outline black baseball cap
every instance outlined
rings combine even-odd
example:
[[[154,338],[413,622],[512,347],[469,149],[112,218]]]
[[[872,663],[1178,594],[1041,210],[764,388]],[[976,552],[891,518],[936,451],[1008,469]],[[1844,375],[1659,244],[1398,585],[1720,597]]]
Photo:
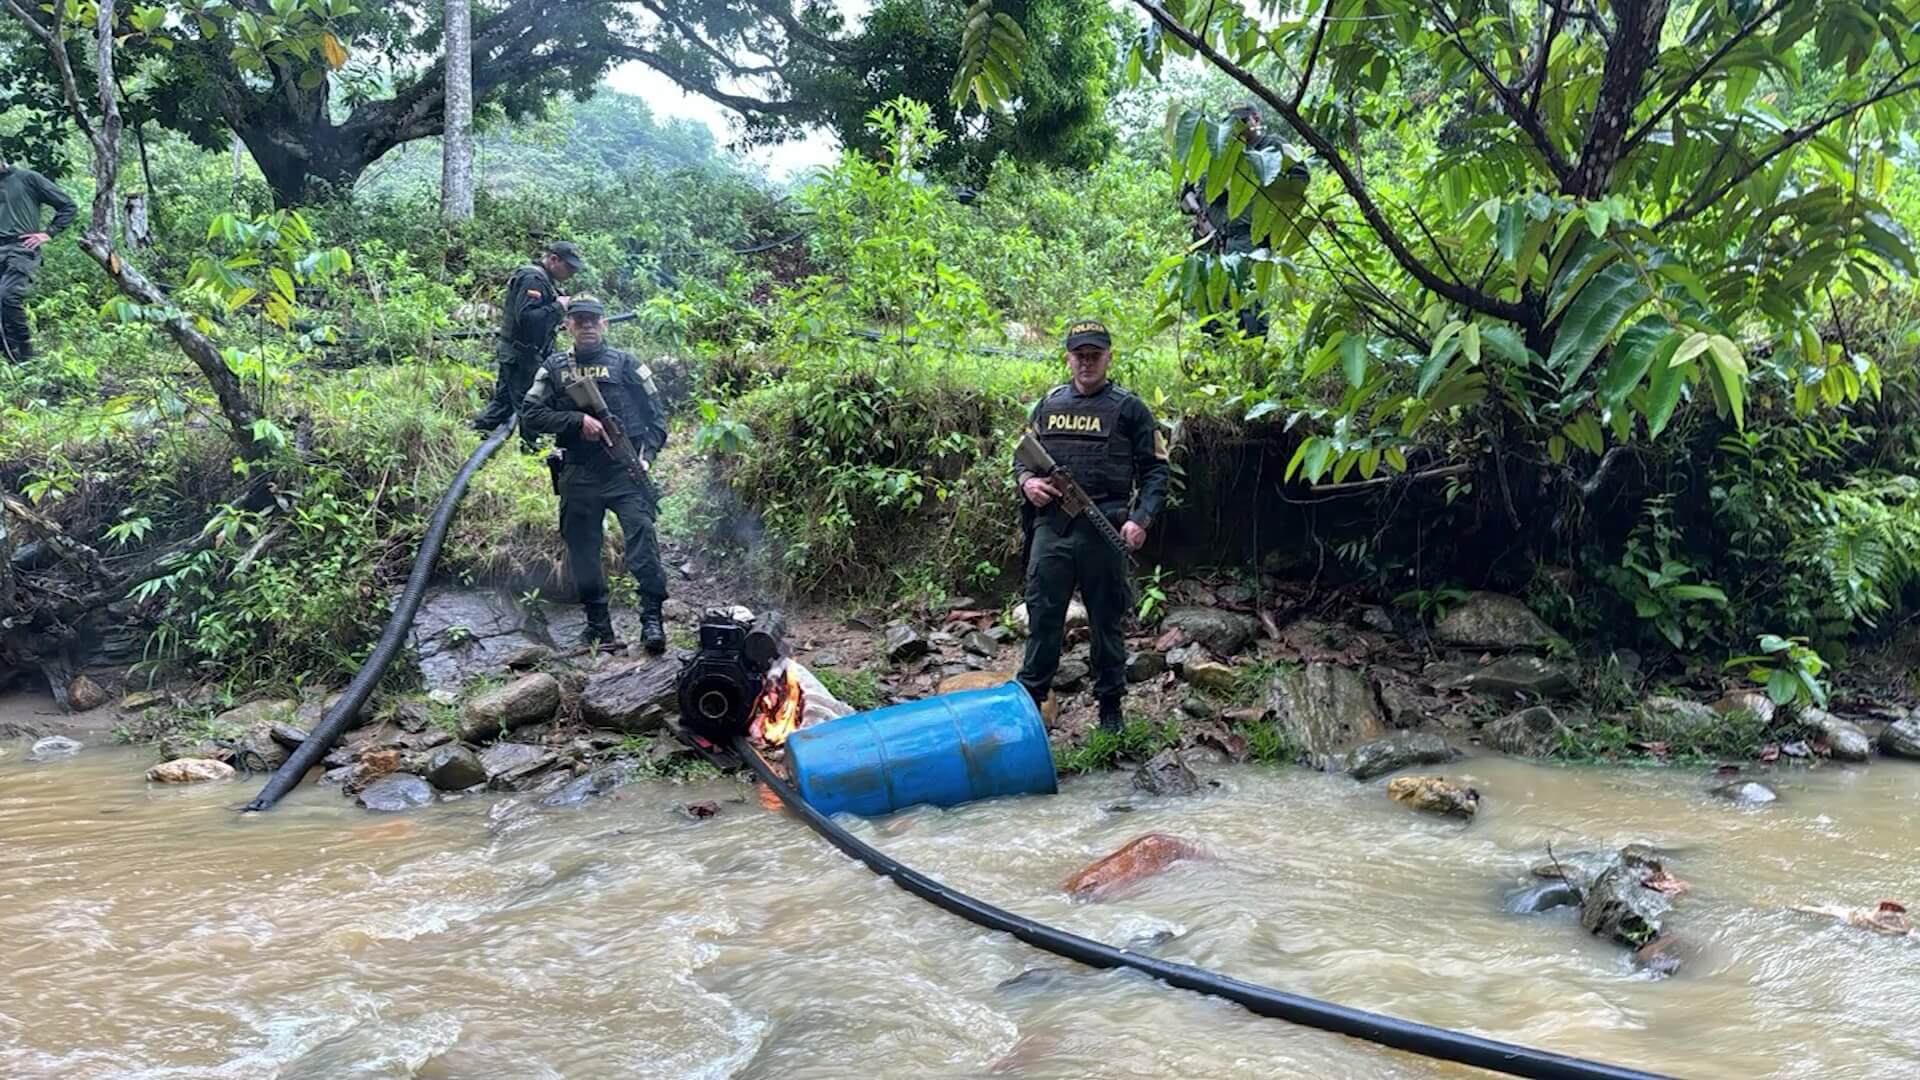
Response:
[[[1084,345],[1096,345],[1103,349],[1111,349],[1111,338],[1108,330],[1102,321],[1091,319],[1078,319],[1068,325],[1065,340],[1065,349],[1069,351]]]
[[[545,250],[549,253],[559,257],[577,273],[586,270],[586,265],[576,245],[570,242],[562,240],[550,243]]]
[[[572,299],[567,308],[568,317],[579,315],[605,316],[605,307],[599,299],[589,296],[580,296]]]

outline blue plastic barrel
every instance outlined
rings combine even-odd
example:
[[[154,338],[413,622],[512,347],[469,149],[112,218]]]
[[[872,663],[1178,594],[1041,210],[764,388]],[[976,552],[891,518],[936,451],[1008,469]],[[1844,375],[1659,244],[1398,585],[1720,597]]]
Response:
[[[999,687],[958,692],[854,714],[798,730],[785,743],[796,787],[812,806],[826,814],[848,812],[863,816],[883,815],[916,804],[955,805],[979,799],[1018,794],[1051,794],[1057,791],[1056,773],[1042,718],[1029,693],[1016,681]]]

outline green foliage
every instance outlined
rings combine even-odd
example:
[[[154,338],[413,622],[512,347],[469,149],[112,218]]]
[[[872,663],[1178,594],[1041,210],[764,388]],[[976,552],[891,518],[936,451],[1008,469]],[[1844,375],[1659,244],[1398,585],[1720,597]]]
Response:
[[[1069,748],[1054,746],[1053,755],[1060,773],[1083,774],[1112,768],[1122,761],[1144,761],[1160,751],[1179,744],[1179,728],[1171,719],[1157,723],[1145,717],[1133,716],[1126,719],[1120,732],[1111,732],[1097,727],[1088,731],[1082,744]]]
[[[1687,580],[1698,575],[1699,570],[1676,557],[1681,535],[1671,522],[1671,510],[1662,498],[1648,502],[1641,521],[1629,538],[1618,565],[1605,570],[1605,578],[1618,594],[1631,603],[1638,618],[1648,621],[1673,648],[1682,649],[1712,636],[1725,622],[1724,610],[1728,599],[1724,591],[1711,583]]]
[[[1168,579],[1172,576],[1168,568],[1157,564],[1153,569],[1140,577],[1137,583],[1139,602],[1136,616],[1141,623],[1150,625],[1157,622],[1167,609],[1168,601],[1167,589]]]
[[[1728,670],[1745,666],[1748,678],[1764,687],[1770,699],[1777,705],[1816,705],[1823,708],[1827,705],[1827,693],[1819,677],[1826,666],[1819,653],[1808,646],[1804,638],[1784,638],[1769,634],[1758,637],[1761,653],[1729,659],[1724,666]]]
[[[885,703],[876,672],[868,667],[847,671],[831,668],[810,669],[830,694],[858,711],[865,711],[880,707]]]

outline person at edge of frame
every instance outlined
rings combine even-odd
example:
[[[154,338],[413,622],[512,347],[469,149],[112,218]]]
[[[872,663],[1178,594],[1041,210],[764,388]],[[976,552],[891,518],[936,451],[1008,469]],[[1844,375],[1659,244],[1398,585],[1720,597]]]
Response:
[[[1165,501],[1169,476],[1168,449],[1145,402],[1107,379],[1112,357],[1110,333],[1102,322],[1085,318],[1069,324],[1064,345],[1070,381],[1051,390],[1033,409],[1029,426],[1056,463],[1067,470],[1119,530],[1129,549],[1138,550]],[[1058,667],[1068,606],[1077,585],[1088,612],[1091,635],[1091,664],[1101,729],[1117,732],[1121,727],[1126,655],[1123,625],[1127,615],[1127,561],[1084,516],[1071,518],[1055,504],[1063,492],[1048,479],[1028,472],[1015,460],[1015,480],[1024,499],[1021,519],[1028,539],[1025,594],[1029,616],[1029,634],[1018,679],[1038,704],[1045,701]]]
[[[495,337],[496,383],[490,404],[471,422],[476,431],[490,431],[510,418],[528,391],[545,356],[554,351],[556,335],[572,298],[560,292],[560,287],[587,267],[575,244],[562,240],[548,244],[537,261],[521,266],[509,277],[502,306],[502,324]],[[522,444],[531,453],[535,440],[523,425]]]
[[[72,199],[39,172],[10,163],[0,157],[0,355],[13,364],[25,364],[33,355],[26,305],[33,279],[41,263],[43,246],[66,229],[75,219],[78,210]],[[42,227],[41,211],[44,206],[53,209],[52,220]]]
[[[659,495],[653,484],[635,479],[615,455],[607,425],[575,406],[562,388],[571,368],[597,383],[604,399],[648,469],[668,440],[665,419],[651,372],[629,353],[605,345],[605,307],[593,297],[574,298],[565,319],[573,348],[547,357],[520,406],[521,424],[530,433],[555,435],[559,460],[553,483],[560,498],[559,528],[566,548],[569,567],[587,622],[581,641],[590,645],[615,643],[602,560],[605,514],[614,512],[624,535],[624,560],[637,585],[642,623],[641,640],[648,653],[663,653],[666,645],[662,615],[668,589],[659,556],[655,528]]]

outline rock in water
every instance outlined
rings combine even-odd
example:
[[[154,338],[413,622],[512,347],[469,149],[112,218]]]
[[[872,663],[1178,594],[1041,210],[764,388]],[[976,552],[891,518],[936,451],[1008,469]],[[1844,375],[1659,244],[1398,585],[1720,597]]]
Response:
[[[578,805],[590,798],[603,795],[630,781],[633,777],[634,769],[630,764],[622,762],[604,766],[569,782],[565,786],[540,800],[540,805],[548,807],[566,807]]]
[[[1480,794],[1475,789],[1434,776],[1398,777],[1389,782],[1387,789],[1389,798],[1423,812],[1471,820],[1477,812]]]
[[[1539,758],[1551,756],[1561,745],[1569,729],[1548,706],[1536,706],[1519,711],[1485,728],[1485,744],[1490,748],[1516,756]]]
[[[443,746],[432,751],[427,759],[423,776],[435,787],[444,791],[459,791],[486,783],[489,777],[477,754],[464,746]]]
[[[1367,743],[1355,749],[1349,760],[1348,775],[1359,781],[1370,780],[1409,766],[1443,764],[1460,757],[1460,752],[1449,744],[1444,737],[1433,733],[1415,733],[1397,735]]]
[[[68,684],[67,691],[69,705],[72,711],[79,712],[89,711],[106,704],[111,698],[108,694],[97,682],[82,673],[74,677]]]
[[[683,665],[674,658],[615,666],[591,676],[580,693],[580,713],[589,724],[630,734],[647,734],[664,728],[669,717],[677,712],[677,681]]]
[[[1911,759],[1920,759],[1920,717],[1910,717],[1890,725],[1883,734],[1880,745],[1883,753]]]
[[[1636,969],[1648,972],[1657,977],[1665,977],[1677,973],[1682,965],[1686,949],[1680,939],[1670,932],[1665,932],[1637,949],[1633,955],[1633,962]]]
[[[1109,896],[1127,886],[1159,873],[1179,861],[1206,858],[1201,849],[1189,841],[1159,833],[1149,833],[1133,840],[1119,849],[1076,873],[1065,882],[1064,888],[1074,899],[1097,900]]]
[[[465,741],[476,742],[492,738],[504,731],[550,718],[559,706],[561,694],[557,680],[551,674],[537,673],[524,676],[469,700],[462,711],[459,736]]]
[[[1525,648],[1546,646],[1555,638],[1553,631],[1518,598],[1490,592],[1476,592],[1452,610],[1436,624],[1433,635],[1440,643],[1475,648]]]
[[[307,731],[286,723],[273,723],[269,729],[269,735],[271,739],[289,751],[296,749],[309,737]]]
[[[82,749],[82,744],[75,740],[62,736],[49,736],[34,743],[29,752],[27,760],[31,762],[45,762],[70,756]]]
[[[481,754],[481,762],[493,787],[506,790],[523,790],[533,776],[557,761],[557,754],[543,747],[517,743],[496,743]]]
[[[1659,936],[1664,916],[1672,906],[1666,893],[1648,886],[1649,879],[1662,871],[1661,863],[1645,855],[1642,850],[1630,847],[1594,879],[1583,900],[1581,916],[1583,928],[1592,934],[1609,938],[1623,945],[1638,949]]]
[[[146,773],[146,778],[149,782],[179,784],[201,783],[231,779],[235,774],[234,768],[224,762],[202,758],[177,758],[152,767]]]
[[[395,773],[381,778],[370,785],[358,795],[357,802],[370,811],[397,812],[431,804],[435,798],[432,786],[422,778],[411,774]]]
[[[901,622],[888,627],[885,633],[884,647],[889,660],[895,663],[903,663],[928,655],[932,648],[931,644],[909,626]]]
[[[1259,628],[1258,620],[1243,614],[1205,607],[1177,607],[1168,612],[1161,624],[1162,631],[1181,630],[1187,640],[1201,644],[1218,656],[1229,657],[1238,652],[1253,640]]]
[[[1580,892],[1573,884],[1564,880],[1557,880],[1521,889],[1508,895],[1503,902],[1503,910],[1511,914],[1534,914],[1562,907],[1577,906],[1581,901]]]
[[[1137,770],[1133,778],[1133,786],[1155,795],[1188,795],[1196,793],[1200,787],[1199,779],[1172,748],[1159,752]]]
[[[1150,650],[1129,654],[1126,665],[1126,678],[1131,683],[1145,682],[1162,674],[1169,668],[1165,654]]]
[[[1711,794],[1741,806],[1759,806],[1776,801],[1778,797],[1777,793],[1765,784],[1753,781],[1737,781],[1714,788]]]
[[[1823,733],[1830,748],[1831,755],[1835,760],[1860,763],[1868,761],[1871,757],[1872,741],[1859,727],[1851,722],[1819,709],[1810,708],[1804,711],[1801,718],[1804,722],[1817,728]]]

